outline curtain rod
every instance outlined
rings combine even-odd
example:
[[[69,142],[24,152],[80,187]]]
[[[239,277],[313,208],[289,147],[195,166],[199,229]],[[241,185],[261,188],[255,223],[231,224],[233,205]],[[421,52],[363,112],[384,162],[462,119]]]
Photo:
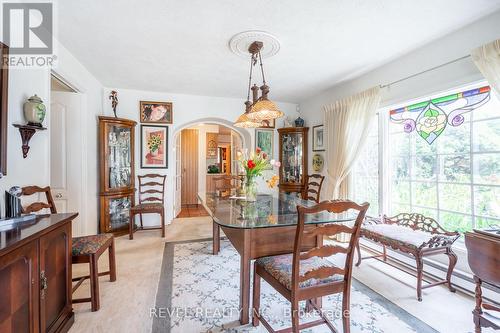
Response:
[[[411,75],[395,81],[388,83],[389,84],[380,85],[380,88],[384,88],[389,87],[394,84],[399,83],[420,75],[440,68],[448,65],[462,60],[471,57],[471,55],[468,55],[464,56],[437,66],[431,68]]]

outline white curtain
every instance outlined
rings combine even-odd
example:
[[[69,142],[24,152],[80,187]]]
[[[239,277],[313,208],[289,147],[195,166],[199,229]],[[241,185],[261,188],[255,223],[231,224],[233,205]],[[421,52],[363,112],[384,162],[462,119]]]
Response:
[[[327,193],[327,199],[347,198],[349,194],[348,180],[348,176],[365,144],[370,128],[371,122],[375,120],[377,110],[381,101],[380,87],[375,87],[366,91],[323,107],[324,111],[324,120],[326,135],[326,151],[328,180]]]
[[[494,41],[473,50],[471,54],[474,62],[483,75],[487,80],[489,84],[498,97],[500,97],[500,41],[498,39]]]

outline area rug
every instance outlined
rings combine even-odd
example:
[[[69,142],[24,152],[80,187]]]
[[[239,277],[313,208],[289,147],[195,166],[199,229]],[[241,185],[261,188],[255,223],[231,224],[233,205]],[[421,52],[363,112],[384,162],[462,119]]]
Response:
[[[240,326],[238,319],[239,297],[239,255],[227,240],[221,241],[221,252],[215,256],[211,254],[212,241],[204,240],[196,242],[186,242],[166,243],[155,308],[150,309],[150,314],[153,318],[152,332],[192,333],[209,332],[256,332],[267,332],[263,326],[255,327],[248,325]],[[426,324],[353,278],[351,296],[351,332],[392,333],[416,332],[421,333],[438,332]],[[261,309],[275,330],[290,326],[290,303],[263,281],[261,288]],[[326,314],[338,329],[342,333],[341,315],[341,294],[323,297],[323,308]],[[326,325],[300,331],[309,333],[330,332]],[[317,319],[317,315],[304,314],[301,323]]]

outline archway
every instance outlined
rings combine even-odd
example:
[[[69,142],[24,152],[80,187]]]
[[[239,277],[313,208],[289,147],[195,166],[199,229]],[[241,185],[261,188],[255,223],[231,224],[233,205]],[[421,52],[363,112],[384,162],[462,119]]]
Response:
[[[192,179],[195,174],[197,180],[193,182],[197,184],[196,192],[207,190],[211,181],[212,174],[207,175],[208,157],[206,154],[206,143],[209,133],[217,132],[219,128],[231,133],[231,143],[230,147],[232,151],[230,155],[234,158],[228,158],[229,164],[233,165],[235,152],[236,148],[250,148],[252,142],[250,133],[245,129],[233,127],[233,123],[223,119],[215,118],[204,118],[187,122],[177,127],[174,131],[172,137],[172,142],[175,146],[172,158],[172,169],[174,202],[172,215],[175,219],[181,210],[182,204],[188,202],[197,203],[196,196],[193,196],[193,188],[194,184],[188,185],[182,179]],[[194,129],[197,134],[200,133],[199,139],[193,139],[200,144],[197,144],[196,153],[197,162],[193,162],[193,154],[188,152],[191,157],[188,157],[188,169],[181,164],[186,160],[186,149],[183,156],[182,151],[181,142],[188,142],[194,138],[189,139],[186,132],[187,129],[192,130]],[[231,173],[236,169],[231,167]],[[188,192],[189,199],[185,198]],[[187,210],[183,210],[183,216]],[[188,209],[191,213],[193,209]],[[192,166],[197,164],[197,167]]]

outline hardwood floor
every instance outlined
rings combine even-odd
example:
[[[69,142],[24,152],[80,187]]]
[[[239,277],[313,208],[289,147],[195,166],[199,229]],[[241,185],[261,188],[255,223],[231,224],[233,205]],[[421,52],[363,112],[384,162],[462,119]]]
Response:
[[[209,215],[206,211],[201,205],[196,205],[198,206],[188,206],[182,207],[181,211],[178,215],[177,218],[198,217],[209,216]]]

